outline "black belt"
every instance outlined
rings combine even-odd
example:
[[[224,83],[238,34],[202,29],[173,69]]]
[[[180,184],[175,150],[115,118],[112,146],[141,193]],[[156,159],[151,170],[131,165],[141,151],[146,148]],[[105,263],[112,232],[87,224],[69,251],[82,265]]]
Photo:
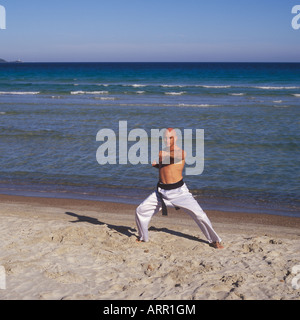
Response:
[[[184,185],[184,184],[183,180],[181,180],[177,182],[172,184],[164,184],[160,182],[158,182],[157,187],[157,192],[160,198],[162,206],[162,215],[168,216],[167,215],[167,205],[166,207],[162,194],[158,191],[158,187],[159,188],[166,190],[171,190],[176,189]],[[181,209],[179,207],[175,207],[176,211],[177,210]]]

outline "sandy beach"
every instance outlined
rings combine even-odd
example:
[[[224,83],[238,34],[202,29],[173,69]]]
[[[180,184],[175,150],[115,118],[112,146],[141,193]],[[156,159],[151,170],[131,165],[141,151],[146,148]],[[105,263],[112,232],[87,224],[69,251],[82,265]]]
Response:
[[[1,206],[0,211],[0,265],[6,269],[6,289],[0,290],[0,300],[58,300],[62,299],[73,300],[77,299],[118,300],[172,300],[229,299],[233,300],[248,299],[271,300],[278,299],[291,300],[300,300],[300,289],[292,288],[292,281],[295,276],[292,268],[300,264],[300,218],[293,218],[270,215],[206,211],[215,228],[222,238],[225,249],[217,250],[209,246],[194,221],[183,213],[170,210],[168,217],[163,217],[160,213],[151,220],[150,227],[150,243],[136,243],[137,232],[134,217],[135,206],[117,203],[67,199],[36,198],[16,196],[0,195]]]

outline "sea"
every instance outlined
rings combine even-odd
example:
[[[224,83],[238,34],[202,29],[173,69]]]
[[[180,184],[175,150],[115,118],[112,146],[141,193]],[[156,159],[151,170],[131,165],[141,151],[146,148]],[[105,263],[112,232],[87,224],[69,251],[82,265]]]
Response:
[[[185,182],[203,209],[243,212],[258,214],[264,213],[295,217],[300,217],[299,191],[300,187],[299,165],[300,155],[300,63],[2,63],[0,67],[0,194],[95,200],[137,204],[155,189],[159,172],[149,164],[99,164],[96,158],[97,151],[102,142],[96,141],[97,133],[104,128],[113,130],[118,138],[119,121],[127,121],[128,132],[139,127],[150,135],[151,130],[171,127],[180,129],[204,130],[204,169],[201,174],[184,176]],[[129,146],[135,143],[128,141]]]

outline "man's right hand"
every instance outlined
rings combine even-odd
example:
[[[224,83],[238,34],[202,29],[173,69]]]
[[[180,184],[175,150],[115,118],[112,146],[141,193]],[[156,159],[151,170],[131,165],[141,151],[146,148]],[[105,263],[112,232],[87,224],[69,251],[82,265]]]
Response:
[[[159,168],[159,164],[155,161],[153,161],[152,166],[156,168]]]

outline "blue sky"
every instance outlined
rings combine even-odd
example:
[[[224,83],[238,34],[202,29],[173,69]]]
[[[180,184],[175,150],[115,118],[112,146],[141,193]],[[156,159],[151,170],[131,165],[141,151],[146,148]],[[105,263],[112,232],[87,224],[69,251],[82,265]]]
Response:
[[[131,61],[230,61],[288,61],[300,62],[300,31],[291,28],[292,10],[293,5],[300,4],[300,0],[158,0],[87,0],[83,1],[65,0],[0,0],[0,4],[6,8],[7,30],[0,30],[0,57],[9,60],[21,59],[25,61]]]

